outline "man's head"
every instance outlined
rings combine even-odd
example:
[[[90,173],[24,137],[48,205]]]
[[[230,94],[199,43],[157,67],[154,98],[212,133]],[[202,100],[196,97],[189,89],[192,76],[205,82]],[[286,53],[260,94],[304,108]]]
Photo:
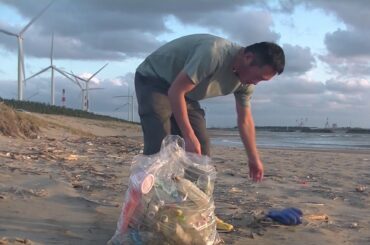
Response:
[[[285,64],[285,57],[283,49],[275,43],[267,42],[261,42],[250,45],[244,48],[244,51],[237,67],[237,73],[240,79],[243,84],[256,84],[261,81],[270,80],[274,76],[283,72]]]

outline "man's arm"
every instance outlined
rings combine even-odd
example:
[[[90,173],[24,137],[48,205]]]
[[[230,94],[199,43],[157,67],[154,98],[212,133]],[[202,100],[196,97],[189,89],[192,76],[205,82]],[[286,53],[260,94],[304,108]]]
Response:
[[[242,106],[236,99],[237,120],[240,136],[248,155],[249,173],[251,178],[255,181],[261,181],[263,177],[263,164],[260,159],[256,144],[255,129],[252,113],[250,107]]]
[[[169,101],[170,99],[171,108],[177,123],[181,131],[183,137],[185,141],[185,145],[186,151],[192,152],[196,153],[201,154],[201,147],[199,141],[196,136],[190,123],[187,111],[187,107],[185,99],[185,94],[193,89],[195,85],[185,72],[181,71],[178,75],[175,80],[170,87],[168,93]]]

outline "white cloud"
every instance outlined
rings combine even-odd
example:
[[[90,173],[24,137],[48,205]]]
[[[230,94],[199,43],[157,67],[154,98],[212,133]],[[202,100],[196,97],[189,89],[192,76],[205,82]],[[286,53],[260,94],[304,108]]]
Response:
[[[326,88],[331,91],[335,91],[343,93],[362,93],[369,92],[370,90],[370,81],[365,79],[361,79],[357,80],[350,80],[344,81],[330,80],[326,81]]]
[[[116,86],[128,86],[128,83],[126,82],[122,79],[118,77],[118,78],[111,79],[110,82],[112,84]]]

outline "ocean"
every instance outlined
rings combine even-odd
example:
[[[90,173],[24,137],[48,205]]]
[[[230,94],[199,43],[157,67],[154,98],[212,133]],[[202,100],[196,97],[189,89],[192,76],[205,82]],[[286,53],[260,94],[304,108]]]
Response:
[[[370,134],[354,134],[342,132],[328,133],[322,133],[288,132],[281,132],[261,131],[257,130],[256,135],[257,146],[263,148],[275,148],[320,149],[337,149],[360,150],[370,150]],[[232,130],[225,130],[211,136],[211,143],[215,145],[231,146],[238,147],[244,147],[240,139],[238,131]]]

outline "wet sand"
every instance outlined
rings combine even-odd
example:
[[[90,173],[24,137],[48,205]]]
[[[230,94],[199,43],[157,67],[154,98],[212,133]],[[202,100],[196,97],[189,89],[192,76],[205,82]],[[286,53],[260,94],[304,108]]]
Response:
[[[123,196],[127,186],[132,157],[141,153],[142,143],[139,126],[125,123],[100,121],[67,117],[38,115],[54,124],[43,129],[37,139],[18,139],[0,136],[0,230],[0,244],[105,244],[113,235],[121,208]],[[216,207],[216,215],[235,226],[235,231],[228,233],[220,233],[221,238],[228,244],[370,244],[370,190],[366,187],[370,186],[370,152],[314,150],[261,149],[261,155],[265,165],[265,180],[261,183],[253,183],[249,180],[245,154],[242,149],[216,146],[212,148],[213,162],[218,172],[214,196]],[[296,207],[301,209],[306,217],[301,225],[290,227],[280,225],[261,219],[270,208]],[[307,219],[311,214],[326,214],[330,219],[315,221]],[[62,128],[57,125],[68,126]]]

